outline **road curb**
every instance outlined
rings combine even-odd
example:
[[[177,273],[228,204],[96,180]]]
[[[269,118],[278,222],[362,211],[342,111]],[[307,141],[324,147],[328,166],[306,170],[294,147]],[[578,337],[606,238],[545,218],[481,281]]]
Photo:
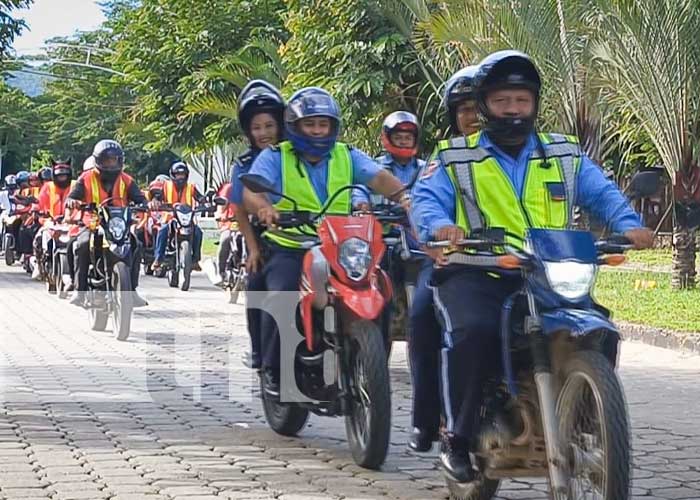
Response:
[[[700,333],[679,332],[642,325],[624,322],[616,322],[625,340],[631,340],[644,343],[649,345],[697,355],[700,355]]]

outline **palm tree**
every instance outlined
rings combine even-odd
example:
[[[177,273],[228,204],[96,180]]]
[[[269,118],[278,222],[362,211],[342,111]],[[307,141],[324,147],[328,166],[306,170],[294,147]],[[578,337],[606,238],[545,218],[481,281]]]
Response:
[[[697,153],[700,140],[697,133],[700,128],[700,89],[697,84],[697,76],[700,71],[700,50],[696,41],[700,28],[700,10],[694,0],[598,0],[591,3],[589,22],[597,26],[601,34],[593,50],[597,69],[607,88],[607,96],[613,106],[627,111],[634,115],[652,143],[668,172],[674,187],[673,272],[672,283],[675,288],[692,288],[696,284],[695,258],[696,248],[694,231],[687,225],[686,214],[700,191],[700,178],[697,174]]]

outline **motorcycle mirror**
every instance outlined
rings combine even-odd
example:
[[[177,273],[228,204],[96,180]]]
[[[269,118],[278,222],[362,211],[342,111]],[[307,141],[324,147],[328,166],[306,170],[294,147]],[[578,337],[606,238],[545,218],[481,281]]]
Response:
[[[659,169],[654,169],[652,170],[646,170],[635,173],[631,180],[628,188],[629,194],[632,199],[640,199],[652,196],[658,189],[660,185],[662,171]]]
[[[228,202],[229,201],[225,198],[220,196],[216,196],[218,197],[214,197],[213,201],[215,205],[225,206]]]

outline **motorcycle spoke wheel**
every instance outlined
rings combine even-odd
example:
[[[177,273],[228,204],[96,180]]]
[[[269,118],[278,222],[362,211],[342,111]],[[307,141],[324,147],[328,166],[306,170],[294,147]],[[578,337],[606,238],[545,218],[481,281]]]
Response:
[[[576,353],[567,367],[567,375],[560,393],[557,409],[559,415],[560,437],[569,472],[569,500],[623,500],[629,497],[629,431],[625,402],[617,377],[607,359],[597,352],[584,352]]]

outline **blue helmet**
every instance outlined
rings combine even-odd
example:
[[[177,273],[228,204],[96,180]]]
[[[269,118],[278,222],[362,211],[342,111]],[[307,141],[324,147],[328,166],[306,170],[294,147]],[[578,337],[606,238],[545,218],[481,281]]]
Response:
[[[288,102],[284,115],[286,134],[296,151],[316,156],[326,156],[334,146],[340,131],[342,121],[340,107],[334,98],[324,89],[317,87],[306,87],[294,93]],[[331,119],[333,124],[331,133],[327,137],[315,138],[304,135],[298,130],[298,121],[309,117],[327,117]]]
[[[28,184],[30,175],[28,171],[24,170],[23,171],[19,171],[16,176],[16,181],[18,186],[20,186],[23,184]]]
[[[464,101],[469,100],[475,100],[474,87],[474,79],[478,70],[478,66],[472,65],[461,69],[452,75],[448,80],[445,86],[443,97],[443,104],[446,114],[453,129],[456,129],[456,111],[459,104]]]

